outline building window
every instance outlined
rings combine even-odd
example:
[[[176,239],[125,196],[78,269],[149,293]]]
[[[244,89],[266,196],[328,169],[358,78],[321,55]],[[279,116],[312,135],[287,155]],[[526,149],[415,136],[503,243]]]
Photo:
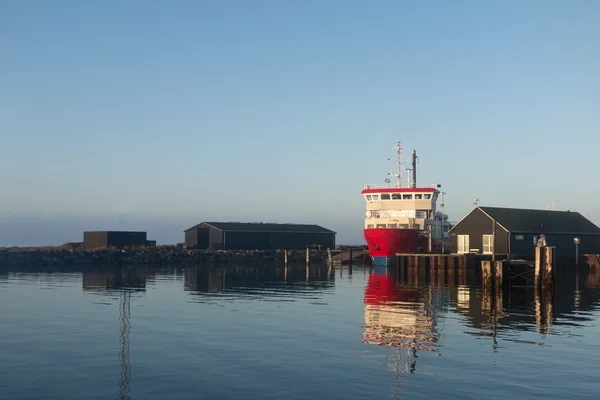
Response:
[[[391,199],[394,200],[401,200],[401,198],[402,198],[400,193],[394,193],[391,195]]]
[[[483,235],[483,253],[486,254],[492,254],[493,250],[493,236],[491,235]]]
[[[382,194],[381,197],[382,200],[390,200],[390,195],[386,193],[387,194]]]
[[[460,253],[464,254],[469,252],[469,235],[457,235],[457,252]]]
[[[420,194],[415,194],[415,198],[416,200],[420,200],[422,199],[422,195]]]

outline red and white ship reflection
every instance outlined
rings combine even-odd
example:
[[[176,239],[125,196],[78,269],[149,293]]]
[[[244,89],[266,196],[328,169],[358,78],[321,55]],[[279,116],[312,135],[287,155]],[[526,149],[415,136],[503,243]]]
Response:
[[[435,331],[435,324],[431,303],[430,292],[420,288],[413,288],[397,284],[393,273],[387,272],[371,272],[365,290],[364,298],[365,308],[365,322],[362,343],[399,348],[405,347],[413,350],[436,351],[438,344],[438,335]]]

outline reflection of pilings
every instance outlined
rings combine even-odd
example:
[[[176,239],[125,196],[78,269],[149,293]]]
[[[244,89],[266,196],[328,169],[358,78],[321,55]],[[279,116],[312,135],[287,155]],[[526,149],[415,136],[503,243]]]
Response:
[[[121,367],[121,377],[119,383],[118,399],[130,399],[129,393],[130,391],[131,376],[130,363],[130,343],[129,338],[130,328],[130,298],[131,294],[129,290],[121,290],[120,309],[120,348],[119,355]]]
[[[460,256],[462,257],[458,257],[458,284],[462,286],[466,286],[466,256]]]
[[[540,290],[535,290],[535,301],[534,299],[535,307],[536,322],[538,333],[547,334],[552,323],[554,310],[553,306],[554,298],[553,290],[547,288],[543,288]]]

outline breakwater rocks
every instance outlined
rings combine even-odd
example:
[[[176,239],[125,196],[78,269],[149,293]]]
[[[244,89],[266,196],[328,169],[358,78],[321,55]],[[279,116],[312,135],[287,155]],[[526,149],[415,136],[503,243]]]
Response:
[[[103,250],[79,251],[59,249],[55,250],[29,250],[11,249],[7,250],[0,250],[0,267],[24,265],[30,266],[45,265],[138,265],[191,264],[229,262],[250,262],[276,260],[284,260],[284,250],[222,250],[214,251],[192,250],[171,250],[157,249],[128,251],[124,250]],[[288,262],[306,261],[306,250],[288,250]],[[311,250],[310,255],[311,262],[327,261],[327,251]]]

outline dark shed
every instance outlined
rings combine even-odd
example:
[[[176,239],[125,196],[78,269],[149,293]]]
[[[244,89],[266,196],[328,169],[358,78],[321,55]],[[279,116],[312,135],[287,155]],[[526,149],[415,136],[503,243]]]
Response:
[[[216,250],[225,249],[235,249],[244,250],[259,249],[263,250],[270,249],[303,249],[314,244],[319,245],[323,248],[335,248],[335,232],[317,225],[294,224],[256,223],[224,222],[203,222],[185,230],[185,242],[187,248],[208,249]]]
[[[450,229],[451,251],[455,253],[463,253],[494,254],[500,256],[532,258],[534,254],[534,244],[543,234],[548,246],[556,246],[556,255],[569,256],[576,254],[574,241],[576,237],[580,238],[579,253],[600,253],[600,228],[577,212],[565,211],[522,209],[478,206]]]
[[[149,244],[147,240],[147,232],[125,231],[86,231],[83,235],[84,237],[83,244],[85,248],[98,248],[111,247],[113,246],[118,248],[129,247],[136,247],[145,246]]]

